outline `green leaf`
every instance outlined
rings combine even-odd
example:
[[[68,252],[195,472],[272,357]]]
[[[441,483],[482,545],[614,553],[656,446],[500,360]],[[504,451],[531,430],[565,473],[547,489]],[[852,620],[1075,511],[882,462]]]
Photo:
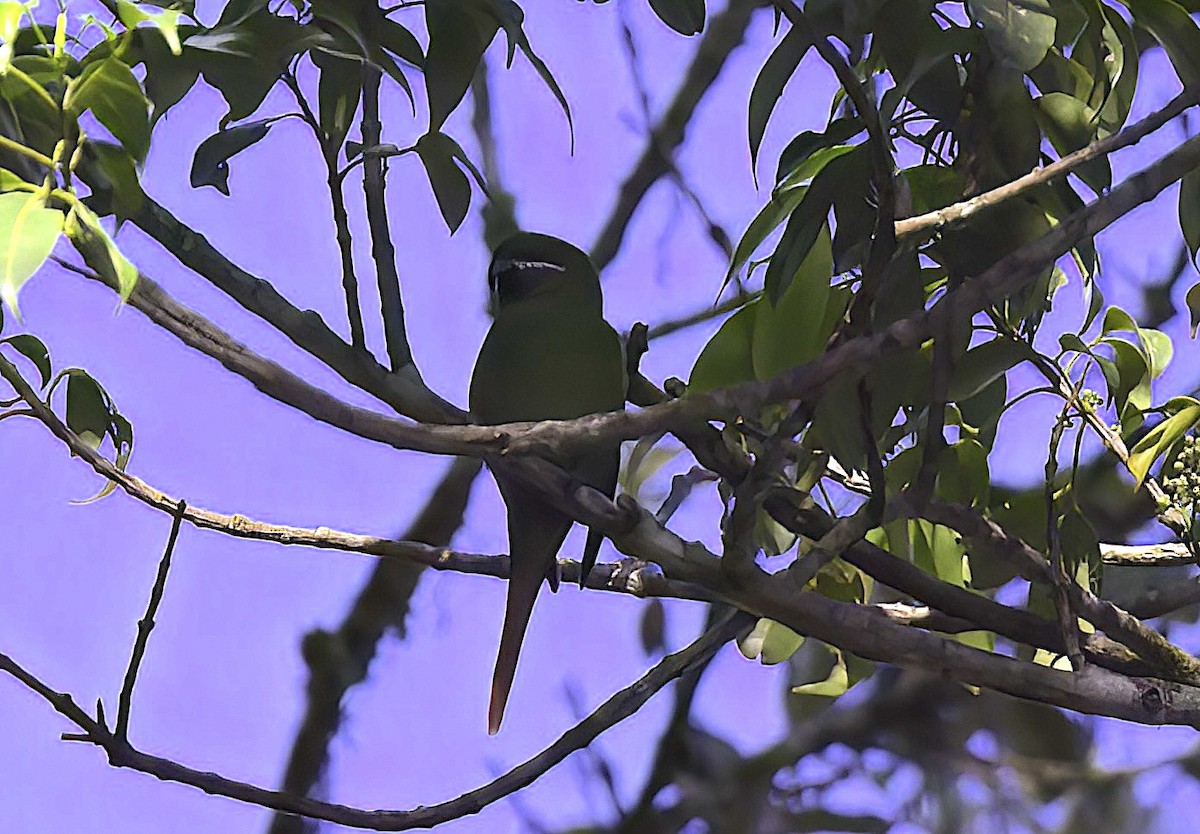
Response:
[[[505,31],[508,42],[508,66],[512,64],[514,49],[519,48],[529,61],[545,85],[555,97],[567,120],[572,153],[574,150],[574,134],[573,119],[569,104],[563,92],[546,64],[534,51],[522,27],[523,13],[518,5],[511,0],[486,0]]]
[[[203,52],[195,49],[187,49],[180,55],[174,55],[163,37],[148,37],[148,31],[135,31],[134,42],[139,46],[135,54],[145,66],[144,89],[152,104],[152,123],[156,123],[168,110],[180,101],[193,87],[199,76]],[[189,37],[197,27],[179,27]]]
[[[312,53],[313,61],[320,71],[318,86],[318,120],[328,148],[336,149],[341,147],[356,115],[361,97],[362,83],[362,65],[360,61],[338,57],[315,49]]]
[[[134,216],[140,209],[145,199],[145,194],[140,184],[135,161],[121,146],[106,142],[95,142],[88,140],[84,146],[85,158],[89,161],[88,181],[93,193],[86,199],[90,208],[102,215],[115,214],[119,222]]]
[[[79,251],[84,255],[90,266],[102,275],[110,285],[115,286],[122,301],[127,301],[137,281],[139,274],[137,269],[120,251],[113,240],[101,225],[96,215],[82,203],[76,203],[66,219],[65,232]]]
[[[439,131],[445,121],[462,100],[486,49],[500,29],[499,21],[474,2],[458,0],[425,0],[425,17],[430,40],[425,62],[425,73],[430,119],[430,132]]]
[[[948,528],[930,523],[924,520],[912,521],[914,539],[917,544],[915,561],[918,565],[944,581],[964,588],[968,578],[965,549],[958,535]]]
[[[1081,586],[1090,589],[1094,588],[1101,568],[1101,557],[1098,537],[1090,523],[1074,501],[1070,501],[1059,521],[1060,537],[1064,567],[1068,575],[1075,578]]]
[[[49,383],[52,373],[51,363],[47,348],[39,338],[30,334],[20,334],[2,340],[3,342],[9,344],[28,359],[38,369],[41,379],[41,386],[44,387]]]
[[[230,108],[219,124],[224,128],[228,123],[246,118],[258,109],[294,56],[313,47],[334,43],[334,37],[317,26],[306,26],[271,12],[265,3],[244,4],[230,3],[225,7],[218,25],[184,39],[184,58],[193,52],[206,81],[220,91]]]
[[[37,191],[37,186],[30,183],[17,174],[7,169],[0,168],[0,192],[20,191],[29,192]]]
[[[166,9],[155,12],[149,11],[142,8],[129,0],[117,0],[118,14],[123,24],[129,29],[133,29],[143,22],[149,22],[157,28],[172,54],[177,56],[182,54],[182,47],[179,36],[178,27],[178,21],[182,12],[177,9]]]
[[[899,88],[914,105],[939,120],[953,124],[960,118],[963,96],[958,66],[950,52],[959,45],[953,42],[948,51],[945,41],[957,39],[963,32],[962,26],[943,29],[931,14],[932,3],[917,3],[912,0],[889,0],[876,15],[873,38],[893,78],[898,79]],[[899,101],[885,109],[890,114]]]
[[[837,649],[830,646],[830,650],[834,655],[834,663],[827,678],[821,681],[796,686],[791,689],[792,694],[831,697],[837,697],[845,693],[849,688],[851,683],[843,653]]]
[[[831,122],[823,132],[804,131],[796,135],[780,153],[775,180],[777,187],[812,156],[822,149],[846,144],[847,141],[863,131],[861,121],[855,117],[842,117]],[[809,176],[814,175],[823,164],[811,169]]]
[[[1004,63],[1022,72],[1030,71],[1039,64],[1055,41],[1056,19],[1048,0],[968,0],[967,5],[973,17],[982,24],[985,36],[993,50]]]
[[[752,359],[756,377],[761,380],[769,379],[783,371],[813,359],[823,351],[831,331],[826,327],[826,311],[830,297],[830,282],[832,274],[832,252],[828,227],[824,227],[802,260],[796,267],[786,290],[775,304],[761,304],[755,321],[752,340]]]
[[[1200,424],[1200,402],[1189,398],[1178,398],[1190,400],[1191,404],[1183,407],[1173,415],[1163,420],[1140,439],[1129,452],[1129,469],[1136,479],[1136,487],[1140,488],[1146,477],[1152,464],[1189,431]]]
[[[946,500],[968,506],[987,507],[990,479],[986,449],[975,439],[962,439],[944,448],[938,459],[937,493]]]
[[[1038,119],[1049,140],[1061,157],[1085,147],[1094,140],[1099,126],[1096,115],[1086,103],[1066,93],[1053,92],[1042,96],[1036,100]],[[1075,172],[1091,188],[1098,193],[1108,189],[1111,185],[1111,167],[1106,157],[1101,157],[1076,168]]]
[[[1200,84],[1200,29],[1184,8],[1172,0],[1121,0],[1131,11],[1135,23],[1145,29],[1162,45],[1179,77],[1186,87]]]
[[[796,543],[798,536],[778,522],[765,510],[760,509],[756,514],[755,519],[754,541],[767,557],[779,556],[788,551]]]
[[[263,119],[220,131],[204,140],[196,150],[190,172],[190,184],[194,189],[208,185],[214,187],[226,196],[230,194],[228,183],[229,172],[228,161],[231,157],[251,146],[265,137],[273,123],[274,119]]]
[[[1012,338],[996,338],[970,349],[955,362],[949,386],[949,400],[955,402],[968,399],[981,391],[995,380],[1028,358],[1028,350]]]
[[[787,83],[794,75],[802,59],[813,43],[798,30],[793,28],[786,34],[767,59],[755,80],[750,95],[748,111],[748,126],[752,173],[757,176],[757,156],[769,119]],[[819,137],[824,134],[811,134]]]
[[[727,319],[702,350],[691,371],[688,388],[689,392],[703,392],[755,378],[752,347],[756,316],[762,301],[755,300],[740,309]]]
[[[26,10],[25,4],[8,0],[4,0],[0,5],[0,73],[6,73],[10,65],[13,53],[13,45],[16,40],[22,17]]]
[[[419,68],[423,68],[425,64],[425,56],[418,41],[408,28],[397,22],[384,17],[377,25],[377,32],[380,45],[385,49],[410,64]]]
[[[1187,246],[1193,265],[1197,265],[1197,254],[1200,249],[1200,168],[1186,173],[1181,180],[1178,207],[1179,220],[1184,240]],[[1193,327],[1193,337],[1195,332]]]
[[[1130,314],[1118,306],[1114,305],[1106,310],[1102,325],[1102,334],[1106,335],[1110,333],[1125,331],[1137,334],[1140,329]]]
[[[704,29],[706,11],[705,6],[705,0],[649,0],[650,6],[655,13],[664,23],[677,32],[686,36],[691,36],[699,33]]]
[[[749,260],[757,249],[772,232],[787,219],[800,203],[806,192],[806,188],[802,187],[771,195],[770,201],[759,211],[739,241],[735,249],[722,286],[722,291]]]
[[[1110,391],[1119,411],[1123,413],[1128,405],[1139,411],[1149,408],[1151,394],[1149,364],[1145,353],[1138,347],[1125,340],[1116,338],[1105,338],[1102,343],[1111,347],[1114,351],[1119,384],[1116,390]]]
[[[1185,297],[1185,301],[1189,310],[1190,318],[1190,335],[1193,339],[1196,337],[1198,326],[1200,326],[1200,282],[1190,288]]]
[[[759,659],[763,665],[773,665],[785,661],[793,655],[804,642],[804,638],[786,626],[772,620],[761,618],[752,631],[738,642],[739,651],[749,660]]]
[[[383,24],[387,20],[373,4],[365,5],[358,9],[338,0],[311,0],[310,6],[315,19],[319,20],[334,42],[344,44],[343,51],[348,54],[365,60],[391,77],[405,93],[415,110],[415,101],[410,82],[396,63],[380,44],[378,36],[384,28]]]
[[[68,371],[66,394],[66,425],[89,446],[94,449],[98,449],[109,430],[111,422],[111,413],[108,397],[99,384],[83,370],[75,368]]]
[[[1149,364],[1152,378],[1157,378],[1163,373],[1173,357],[1173,345],[1169,337],[1164,333],[1158,330],[1149,328],[1142,328],[1138,332],[1149,359]]]
[[[17,295],[22,286],[40,267],[49,256],[63,228],[64,218],[61,212],[47,208],[39,195],[19,192],[0,193],[0,297],[18,316]]]
[[[121,143],[134,158],[140,161],[144,160],[149,149],[150,134],[149,102],[129,66],[117,58],[108,58],[87,66],[79,77],[69,84],[64,99],[64,109],[76,117],[89,110]]]
[[[457,230],[463,221],[470,205],[471,191],[468,179],[455,162],[455,150],[459,148],[454,141],[442,133],[430,133],[420,138],[416,145],[416,150],[424,165],[444,220],[452,234]]]

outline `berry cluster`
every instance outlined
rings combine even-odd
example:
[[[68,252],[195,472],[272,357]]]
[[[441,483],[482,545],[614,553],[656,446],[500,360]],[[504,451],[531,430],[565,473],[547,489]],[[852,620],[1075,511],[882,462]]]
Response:
[[[1189,435],[1183,438],[1183,447],[1171,466],[1172,474],[1163,480],[1163,488],[1178,507],[1184,510],[1200,506],[1200,445],[1193,436]]]

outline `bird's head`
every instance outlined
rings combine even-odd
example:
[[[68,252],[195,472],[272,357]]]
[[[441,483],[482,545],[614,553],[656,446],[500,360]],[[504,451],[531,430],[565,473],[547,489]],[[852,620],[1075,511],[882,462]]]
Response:
[[[495,249],[489,270],[489,285],[495,310],[533,298],[575,298],[594,306],[598,315],[602,310],[602,299],[598,274],[585,253],[566,241],[545,234],[521,232],[508,238]]]

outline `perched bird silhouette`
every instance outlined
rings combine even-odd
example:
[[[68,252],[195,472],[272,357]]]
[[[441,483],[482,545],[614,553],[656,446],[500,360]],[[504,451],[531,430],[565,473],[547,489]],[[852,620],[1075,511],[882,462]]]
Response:
[[[470,391],[470,410],[484,424],[574,418],[593,413],[618,410],[624,407],[626,382],[620,338],[603,317],[601,288],[598,274],[585,253],[569,243],[547,235],[522,232],[507,239],[496,248],[488,273],[495,317],[475,364]],[[488,723],[489,735],[498,732],[513,681],[522,641],[543,579],[558,590],[557,553],[574,521],[525,484],[500,471],[493,472],[508,510],[508,532],[511,569],[505,614],[491,692]],[[574,478],[610,496],[614,494],[619,467],[619,443],[579,452],[567,465]],[[590,530],[582,559],[581,588],[595,562],[603,535]]]

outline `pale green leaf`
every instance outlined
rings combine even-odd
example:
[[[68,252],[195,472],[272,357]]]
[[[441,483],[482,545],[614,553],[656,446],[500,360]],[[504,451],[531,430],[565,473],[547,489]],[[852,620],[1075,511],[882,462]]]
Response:
[[[0,297],[14,312],[18,313],[17,296],[22,286],[38,269],[49,256],[63,228],[64,218],[61,212],[47,208],[44,202],[38,195],[14,191],[0,194]]]

